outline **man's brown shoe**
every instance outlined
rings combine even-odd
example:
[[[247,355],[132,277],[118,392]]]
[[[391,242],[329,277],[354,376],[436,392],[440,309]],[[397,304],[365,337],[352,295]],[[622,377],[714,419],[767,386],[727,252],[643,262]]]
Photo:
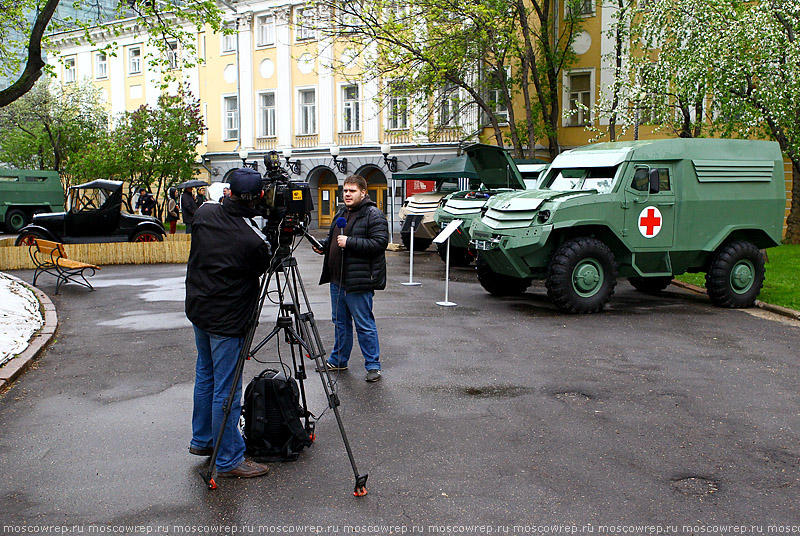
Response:
[[[189,446],[189,452],[194,455],[201,456],[211,456],[213,453],[213,448],[204,448]]]
[[[270,469],[267,466],[245,459],[235,468],[229,471],[219,472],[217,476],[224,478],[232,477],[247,478],[251,478],[266,475]]]

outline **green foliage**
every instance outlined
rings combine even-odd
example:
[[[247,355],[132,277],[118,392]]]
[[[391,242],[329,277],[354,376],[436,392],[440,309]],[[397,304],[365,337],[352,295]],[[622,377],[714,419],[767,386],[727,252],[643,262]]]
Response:
[[[800,281],[797,277],[797,273],[800,272],[800,246],[784,244],[767,250],[768,260],[766,267],[765,282],[758,299],[767,303],[790,308],[796,310],[800,310]],[[684,274],[675,278],[704,288],[705,285],[704,274]]]
[[[557,36],[554,23],[559,17],[552,2],[512,0],[480,0],[465,3],[452,0],[411,0],[399,3],[389,0],[362,0],[356,1],[322,0],[322,11],[336,13],[334,25],[321,25],[320,30],[335,43],[353,52],[347,56],[358,58],[357,66],[338,60],[332,65],[334,69],[361,79],[401,80],[415,117],[415,124],[439,126],[441,102],[446,99],[448,108],[457,100],[465,139],[469,139],[486,125],[493,130],[496,144],[503,145],[503,133],[520,156],[526,143],[531,154],[534,148],[524,140],[536,141],[542,136],[541,123],[549,134],[551,151],[557,151],[556,129],[559,115],[558,83],[562,72],[575,59],[570,46],[582,18],[570,15],[559,23]],[[507,126],[497,118],[498,107],[508,114]],[[386,104],[393,95],[388,91],[382,94],[382,104]],[[454,86],[461,92],[458,100],[451,97]]]
[[[28,169],[55,170],[69,174],[78,154],[83,152],[85,146],[101,139],[108,130],[109,119],[97,89],[89,83],[63,86],[50,86],[40,81],[32,90],[10,105],[0,109],[0,161],[14,167]]]

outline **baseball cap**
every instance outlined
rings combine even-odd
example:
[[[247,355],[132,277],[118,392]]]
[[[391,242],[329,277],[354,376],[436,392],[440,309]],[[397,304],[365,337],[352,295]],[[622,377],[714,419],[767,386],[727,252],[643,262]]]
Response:
[[[262,180],[261,176],[257,171],[250,168],[239,168],[232,172],[229,178],[230,189],[233,194],[240,195],[245,193],[249,193],[255,195],[259,195],[262,190]]]

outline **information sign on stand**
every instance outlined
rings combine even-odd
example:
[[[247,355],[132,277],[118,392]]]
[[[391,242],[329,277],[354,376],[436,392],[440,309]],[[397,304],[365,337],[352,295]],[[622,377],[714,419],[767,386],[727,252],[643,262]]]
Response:
[[[400,233],[406,232],[410,233],[409,251],[410,251],[409,281],[401,284],[407,286],[417,286],[422,284],[413,280],[414,241],[415,233],[418,226],[421,222],[423,218],[423,215],[407,215]]]
[[[455,230],[463,223],[463,220],[455,219],[448,224],[433,240],[434,243],[439,244],[447,242],[446,261],[445,297],[444,301],[435,302],[438,305],[448,307],[456,306],[456,303],[449,301],[449,279],[450,257],[450,237]]]

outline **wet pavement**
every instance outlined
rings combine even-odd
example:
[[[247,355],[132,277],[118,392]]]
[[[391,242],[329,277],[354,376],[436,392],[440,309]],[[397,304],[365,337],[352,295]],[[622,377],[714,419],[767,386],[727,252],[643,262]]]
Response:
[[[544,286],[536,283],[523,297],[494,298],[482,290],[470,269],[453,268],[449,298],[459,306],[445,309],[434,304],[444,298],[444,265],[432,250],[416,256],[414,279],[423,285],[408,288],[408,252],[387,253],[390,273],[388,289],[376,294],[375,308],[381,339],[383,380],[367,384],[357,348],[348,372],[337,375],[342,417],[360,470],[369,474],[367,497],[352,497],[353,476],[334,417],[328,410],[317,425],[317,442],[293,463],[271,464],[271,475],[253,480],[220,480],[218,491],[208,491],[198,473],[205,459],[188,455],[194,364],[193,335],[183,311],[185,265],[108,266],[91,279],[95,292],[68,284],[57,297],[46,280],[39,284],[57,306],[60,326],[51,348],[0,399],[0,509],[4,534],[54,524],[103,532],[150,531],[219,534],[237,531],[311,533],[309,526],[322,526],[322,532],[387,533],[391,524],[422,533],[480,531],[529,533],[548,525],[581,529],[641,525],[698,529],[738,523],[749,527],[800,526],[800,369],[800,323],[765,313],[717,309],[702,295],[671,287],[659,297],[646,296],[621,281],[606,313],[584,316],[562,316],[547,300]],[[304,245],[296,252],[326,350],[333,344],[327,286],[317,286],[320,259]],[[319,415],[326,408],[318,376],[306,381],[311,411]],[[274,324],[275,306],[265,307],[259,333],[263,336]],[[248,362],[245,380],[270,365]],[[258,355],[261,360],[276,359],[271,343]],[[10,272],[30,282],[31,271]]]

